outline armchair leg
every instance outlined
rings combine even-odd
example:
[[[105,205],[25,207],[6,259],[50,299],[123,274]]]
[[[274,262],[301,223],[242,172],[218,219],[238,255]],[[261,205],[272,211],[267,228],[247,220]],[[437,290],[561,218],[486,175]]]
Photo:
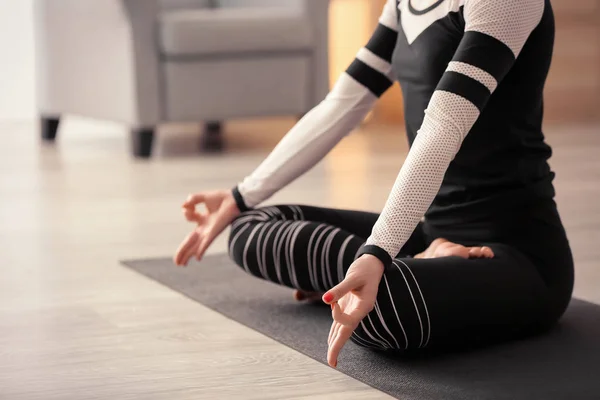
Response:
[[[56,138],[58,130],[60,123],[60,117],[48,117],[42,116],[40,119],[40,129],[41,139],[45,141],[54,141]]]
[[[223,134],[222,123],[217,121],[206,122],[204,133],[202,137],[201,147],[203,151],[216,152],[222,151],[224,147],[224,141]]]
[[[141,158],[148,158],[151,156],[155,132],[155,128],[143,128],[132,130],[131,134],[132,144],[132,149],[134,157]]]

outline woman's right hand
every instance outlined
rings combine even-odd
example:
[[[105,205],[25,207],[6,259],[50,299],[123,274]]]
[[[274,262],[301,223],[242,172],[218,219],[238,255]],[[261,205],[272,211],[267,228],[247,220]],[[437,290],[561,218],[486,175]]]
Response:
[[[194,255],[200,261],[206,250],[214,240],[240,213],[232,193],[227,190],[191,194],[183,205],[183,212],[187,220],[198,225],[184,240],[179,247],[174,258],[174,263],[179,266],[185,266]],[[196,205],[204,205],[205,210],[201,213],[196,210]]]

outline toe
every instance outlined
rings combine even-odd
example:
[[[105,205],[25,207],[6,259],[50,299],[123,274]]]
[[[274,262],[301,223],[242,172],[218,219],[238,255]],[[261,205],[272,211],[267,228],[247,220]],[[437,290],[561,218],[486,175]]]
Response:
[[[293,296],[296,301],[303,301],[306,297],[306,296],[305,292],[298,290],[294,290]]]
[[[489,258],[493,258],[494,255],[492,249],[486,246],[485,246],[480,249],[482,249],[482,253],[484,257]]]
[[[437,249],[436,253],[434,257],[449,257],[456,256],[465,258],[469,258],[469,249],[461,245],[449,242],[447,242],[440,245]]]
[[[469,250],[469,256],[473,258],[477,258],[482,257],[482,248],[478,247],[471,247]]]
[[[295,290],[293,296],[295,300],[301,302],[301,301],[316,302],[321,301],[322,294],[315,292],[311,292],[300,290]]]

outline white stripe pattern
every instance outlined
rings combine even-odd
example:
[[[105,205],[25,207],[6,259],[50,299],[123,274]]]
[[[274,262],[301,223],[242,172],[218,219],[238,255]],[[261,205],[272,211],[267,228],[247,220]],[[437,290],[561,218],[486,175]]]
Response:
[[[363,338],[355,331],[352,334],[353,337],[364,346],[368,348],[375,348],[379,349],[380,347],[379,345],[369,341]]]
[[[406,332],[402,323],[399,317],[395,304],[394,300],[392,296],[390,288],[389,283],[386,276],[384,275],[383,277],[388,293],[390,301],[391,304],[395,315],[404,337],[405,343],[405,349],[409,348],[408,347],[408,338]]]
[[[387,77],[391,80],[394,80],[392,65],[386,61],[375,54],[365,47],[362,47],[357,53],[356,58],[363,62]]]
[[[371,313],[369,313],[366,318],[367,318],[372,328],[374,333],[386,344],[387,348],[394,348],[394,347],[377,329],[371,317]]]
[[[336,228],[328,237],[325,243],[326,248],[322,255],[324,262],[322,263],[323,267],[326,271],[328,280],[327,283],[327,289],[332,288],[335,284],[332,277],[331,270],[331,266],[329,260],[330,252],[333,241],[335,237],[341,230],[340,228]]]
[[[296,240],[298,236],[304,227],[310,224],[310,222],[297,222],[297,227],[290,241],[289,251],[291,262],[292,277],[291,281],[295,288],[300,288],[300,286],[296,272],[294,253],[294,247],[297,240]]]
[[[338,282],[341,282],[344,278],[344,268],[343,261],[346,249],[348,244],[353,237],[354,236],[348,236],[344,241],[340,249],[338,256],[338,262],[337,266],[338,274]]]
[[[369,331],[364,323],[364,319],[360,322],[360,326],[361,326],[363,331],[373,342],[377,343],[380,348],[388,348],[386,344],[380,340],[375,338]]]
[[[230,257],[233,258],[232,250],[236,248],[235,244],[236,246],[237,241],[243,232],[248,229],[249,225],[244,225],[235,235],[231,241],[229,248],[230,252]]]
[[[283,229],[285,226],[286,221],[281,221],[281,224],[279,228],[276,233],[273,245],[273,255],[274,265],[278,281],[281,285],[283,282],[281,272],[281,268],[280,257],[278,251],[278,244],[280,240],[282,233]]]
[[[344,261],[351,242],[356,236],[350,235],[334,244],[336,237],[344,232],[341,228],[305,219],[302,209],[296,206],[290,206],[286,209],[271,207],[249,212],[237,220],[245,221],[234,229],[230,243],[230,255],[234,249],[236,259],[247,272],[271,281],[301,289],[317,291],[324,291],[334,286],[344,279]],[[431,338],[431,321],[424,294],[414,273],[407,263],[401,259],[395,259],[392,264],[401,274],[394,274],[394,280],[390,281],[390,275],[385,273],[373,310],[359,323],[359,327],[352,335],[356,343],[362,346],[379,349],[409,349],[408,334],[397,310],[411,313],[409,304],[411,300],[419,323],[411,326],[411,341],[414,336],[413,347],[427,347]],[[408,296],[402,305],[397,305],[392,292],[406,288]],[[295,254],[298,246],[308,246],[305,254]],[[275,269],[276,279],[268,274],[272,265]],[[303,286],[308,284],[311,288],[300,288],[301,281]],[[420,341],[416,340],[420,330]],[[312,232],[307,233],[308,226]]]
[[[400,348],[399,344],[395,337],[392,333],[388,327],[382,314],[379,305],[377,301],[376,302],[374,308],[379,319],[383,327],[389,335],[393,340],[395,344],[395,348]]]
[[[400,260],[398,260],[404,264],[410,273],[416,285],[423,303],[427,319],[427,338],[424,343],[423,347],[426,347],[430,340],[431,326],[428,310],[424,297],[417,280],[412,271],[406,263]]]
[[[256,225],[252,231],[251,231],[250,235],[247,240],[244,248],[243,255],[242,264],[245,270],[250,273],[251,272],[248,266],[247,258],[247,254],[251,243],[253,238],[256,233],[256,231],[260,228],[261,224],[256,224]]]
[[[267,247],[268,241],[272,233],[281,221],[275,221],[272,225],[266,236],[265,240],[264,245],[260,254],[258,255],[262,255],[262,264],[264,265],[265,271],[265,278],[269,280],[271,280],[271,279],[268,274],[267,262],[266,258],[267,254]]]
[[[317,290],[318,286],[317,277],[316,279],[317,274],[316,271],[317,267],[315,265],[313,269],[311,248],[313,247],[314,243],[314,238],[318,233],[320,229],[321,229],[327,226],[324,224],[319,224],[316,228],[311,235],[307,248],[307,265],[309,276],[310,281],[313,288]]]
[[[261,239],[263,236],[268,225],[266,223],[262,222],[257,224],[257,225],[261,226],[261,228],[257,238],[256,247],[255,254],[256,252],[257,259],[257,263],[259,271],[261,275],[264,279],[268,279],[268,276],[266,272],[266,267],[262,262],[262,257],[260,256],[263,252],[261,249]]]
[[[480,68],[473,65],[462,62],[456,61],[451,61],[448,65],[446,71],[455,72],[462,74],[471,78],[479,82],[488,88],[491,92],[495,91],[498,84],[497,80],[489,73]]]
[[[283,257],[285,257],[285,265],[288,272],[288,276],[291,283],[293,274],[292,271],[292,262],[289,255],[289,248],[290,238],[294,230],[295,225],[293,221],[288,221],[287,225],[278,249],[278,255],[284,254]],[[281,263],[281,258],[278,262]]]
[[[424,329],[420,313],[418,308],[416,302],[409,284],[404,273],[401,268],[396,262],[397,261],[393,261],[393,265],[396,266],[402,275],[406,284],[408,290],[414,306],[419,321],[421,334],[421,340],[418,347],[421,348],[423,343],[424,337]],[[407,264],[402,263],[405,265]]]
[[[326,232],[334,229],[331,226],[325,225],[325,228],[318,237],[313,248],[313,256],[312,254],[313,266],[315,275],[313,276],[317,277],[319,274],[317,261],[319,244],[322,238]],[[325,287],[326,283],[323,278],[323,285],[320,285],[317,279],[316,279],[317,283],[316,287],[317,291],[326,291]],[[325,273],[321,267],[321,274],[324,279],[324,273]]]

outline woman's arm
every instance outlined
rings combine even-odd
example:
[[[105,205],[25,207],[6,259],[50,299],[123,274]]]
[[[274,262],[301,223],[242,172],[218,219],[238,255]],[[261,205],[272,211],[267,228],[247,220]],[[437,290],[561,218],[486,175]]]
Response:
[[[422,125],[404,164],[401,169],[383,211],[366,243],[358,254],[373,254],[387,266],[405,243],[433,201],[440,187],[446,170],[458,151],[465,137],[479,116],[492,93],[511,68],[533,29],[539,24],[544,10],[544,0],[466,0],[464,8],[465,33],[452,61],[448,66],[429,102]]]
[[[397,13],[395,0],[388,0],[385,6],[376,29],[366,46],[358,52],[354,61],[340,77],[331,91],[323,101],[309,112],[292,128],[256,170],[232,190],[238,206],[242,211],[257,205],[306,172],[320,161],[331,149],[363,120],[378,99],[393,84],[391,60],[397,37]]]

